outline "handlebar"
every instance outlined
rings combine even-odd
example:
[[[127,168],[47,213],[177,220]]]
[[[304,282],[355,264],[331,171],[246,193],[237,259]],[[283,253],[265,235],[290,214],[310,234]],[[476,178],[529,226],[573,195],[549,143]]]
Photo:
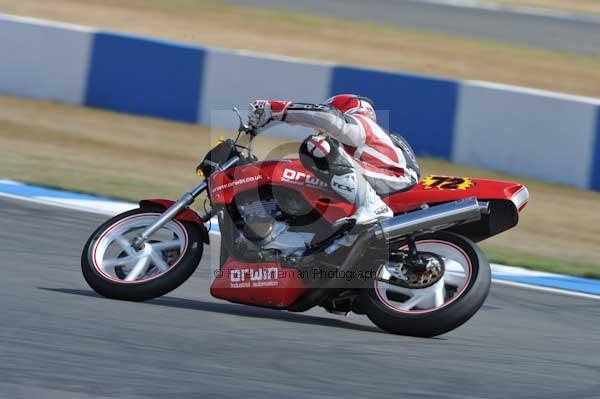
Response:
[[[244,124],[243,119],[237,107],[234,107],[233,110],[237,115],[240,121],[240,125],[237,132],[247,134],[254,137],[258,134],[257,129],[248,125]]]
[[[258,135],[257,129],[253,128],[248,126],[249,127],[244,127],[241,131],[241,133],[245,133],[246,134],[254,137]]]

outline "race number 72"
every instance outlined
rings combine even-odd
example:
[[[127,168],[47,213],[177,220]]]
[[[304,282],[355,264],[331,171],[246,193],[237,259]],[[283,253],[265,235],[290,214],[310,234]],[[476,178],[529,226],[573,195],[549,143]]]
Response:
[[[474,182],[470,179],[457,177],[441,176],[429,176],[423,179],[422,183],[426,189],[437,188],[441,190],[465,190],[473,186]]]

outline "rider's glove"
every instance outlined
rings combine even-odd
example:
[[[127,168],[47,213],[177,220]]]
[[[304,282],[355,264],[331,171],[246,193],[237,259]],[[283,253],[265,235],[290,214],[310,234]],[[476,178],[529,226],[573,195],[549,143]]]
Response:
[[[287,101],[256,100],[250,104],[249,115],[249,125],[255,129],[262,128],[270,122],[275,120],[280,121],[285,117],[285,113],[291,102]]]

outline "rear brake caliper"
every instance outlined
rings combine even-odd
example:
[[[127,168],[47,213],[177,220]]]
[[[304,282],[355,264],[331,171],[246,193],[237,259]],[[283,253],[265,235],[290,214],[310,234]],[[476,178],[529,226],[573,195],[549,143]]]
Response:
[[[414,239],[410,239],[408,243],[409,248],[407,253],[406,251],[391,252],[386,267],[392,276],[388,283],[412,289],[417,289],[426,288],[435,284],[443,277],[445,270],[445,265],[443,259],[436,254],[428,252],[418,252],[415,243]]]

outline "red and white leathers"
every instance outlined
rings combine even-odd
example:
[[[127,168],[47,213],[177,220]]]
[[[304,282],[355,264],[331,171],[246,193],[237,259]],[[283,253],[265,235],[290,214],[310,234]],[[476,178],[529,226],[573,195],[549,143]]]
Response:
[[[406,189],[419,181],[418,172],[414,158],[407,161],[407,154],[393,142],[389,134],[374,121],[375,115],[370,106],[352,107],[344,114],[332,102],[335,97],[326,105],[305,104],[286,101],[257,101],[251,104],[250,125],[257,127],[262,127],[273,121],[305,126],[316,129],[320,134],[309,137],[303,144],[300,151],[314,158],[319,169],[319,158],[342,157],[345,161],[332,161],[338,166],[342,164],[341,168],[332,167],[327,171],[320,170],[328,176],[328,180],[332,189],[347,201],[356,205],[357,211],[354,216],[357,224],[367,224],[375,221],[379,218],[393,216],[392,212],[379,196]],[[329,140],[327,135],[336,140]]]

